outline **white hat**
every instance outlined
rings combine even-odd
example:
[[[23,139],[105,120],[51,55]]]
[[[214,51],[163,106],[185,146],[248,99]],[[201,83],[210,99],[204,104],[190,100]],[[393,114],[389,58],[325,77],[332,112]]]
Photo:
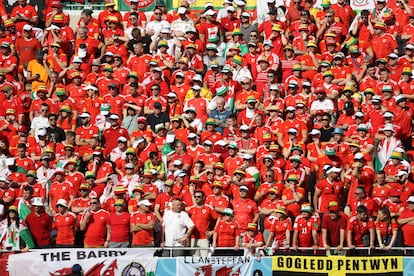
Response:
[[[288,83],[288,87],[298,87],[298,85],[297,81],[293,80],[292,80]]]
[[[226,9],[227,13],[229,11],[234,12],[235,10],[233,6],[228,6]]]
[[[185,172],[181,170],[178,170],[174,172],[174,178],[178,177],[182,177],[186,176],[186,173]]]
[[[152,68],[152,71],[162,72],[162,69],[159,67],[156,67]]]
[[[393,58],[398,58],[398,55],[394,53],[390,53],[388,56],[388,57]]]
[[[67,209],[68,205],[67,200],[61,198],[61,199],[58,200],[56,204],[56,206],[60,205],[66,207]]]
[[[38,136],[45,136],[47,133],[46,129],[42,128],[38,130],[37,135]]]
[[[355,113],[355,116],[358,117],[364,117],[364,113],[359,111]]]
[[[128,163],[125,165],[125,169],[134,169],[134,164],[132,163]]]
[[[414,49],[414,45],[412,44],[408,44],[404,47],[407,49],[409,49],[413,50]]]
[[[381,102],[382,101],[382,97],[379,95],[374,95],[372,98],[372,102],[376,101],[377,102]]]
[[[82,118],[90,118],[91,116],[88,112],[84,112],[80,114],[79,117]]]
[[[392,117],[393,119],[394,116],[392,112],[386,111],[385,113],[384,111],[383,117]]]
[[[32,200],[32,206],[37,206],[41,207],[45,205],[44,204],[43,198],[39,197],[34,197]]]
[[[295,111],[296,110],[294,106],[289,106],[284,110],[289,111]]]
[[[204,6],[205,10],[206,9],[209,7],[213,7],[214,9],[214,6],[212,2],[207,2]]]
[[[269,45],[268,46],[274,47],[272,41],[270,40],[266,40],[263,42],[263,46]]]
[[[96,86],[92,85],[88,85],[86,86],[82,89],[87,90],[91,90],[98,91],[98,88]]]
[[[107,56],[112,56],[113,58],[114,54],[114,53],[110,51],[107,52],[106,51],[104,55]]]
[[[172,98],[177,98],[177,97],[176,93],[172,92],[169,92],[167,95],[167,97]]]
[[[244,159],[249,160],[253,158],[253,155],[249,154],[243,154],[242,157]]]
[[[0,178],[0,182],[4,182],[8,184],[11,182],[4,176],[1,176]]]
[[[304,81],[302,84],[302,86],[309,86],[310,88],[311,84],[309,81]]]
[[[267,154],[263,156],[263,160],[266,159],[268,159],[273,160],[273,159],[272,155],[268,154]]]
[[[212,146],[213,144],[213,142],[209,140],[205,140],[203,143],[204,145],[208,145]]]
[[[26,24],[23,26],[23,30],[27,31],[31,31],[32,30],[32,26],[28,24]]]
[[[358,154],[357,152],[354,156],[354,160],[357,159],[364,159],[364,155],[363,154],[358,152]]]
[[[267,3],[275,3],[275,0],[267,0]]]
[[[412,203],[414,203],[414,196],[410,196],[407,200],[407,202]]]
[[[313,135],[320,135],[321,134],[320,130],[316,129],[312,129],[310,133],[308,134]]]
[[[185,14],[187,11],[188,10],[184,7],[179,7],[177,11],[178,14]]]
[[[383,131],[390,131],[395,132],[394,127],[392,124],[385,124],[384,129],[383,127]]]
[[[146,199],[142,200],[138,202],[138,206],[143,205],[148,206],[148,207],[152,205],[150,201]]]
[[[120,142],[126,143],[128,141],[126,137],[122,136],[118,138],[117,141]]]
[[[194,77],[192,79],[192,81],[198,81],[202,82],[203,80],[201,75],[199,74],[198,74],[194,75]]]
[[[238,0],[234,1],[235,4],[239,6],[245,6],[246,4],[246,2],[241,0]]]
[[[74,56],[73,59],[73,61],[71,62],[76,63],[82,63],[82,61],[80,57],[78,56]]]
[[[241,185],[243,186],[240,186],[239,190],[245,190],[249,191],[249,188],[245,185]]]
[[[209,15],[212,16],[216,14],[214,10],[208,9],[210,10],[208,10],[204,13],[204,17],[205,16]]]
[[[246,12],[242,12],[241,16],[244,17],[251,17],[250,13]]]
[[[197,137],[197,134],[191,132],[191,133],[188,134],[187,138],[192,139]]]
[[[213,144],[220,146],[225,146],[228,144],[223,140],[219,140],[217,141]]]
[[[298,131],[294,128],[290,128],[289,130],[288,128],[288,133],[298,134]]]
[[[181,166],[183,163],[181,159],[176,159],[173,163],[174,166]]]
[[[109,117],[110,120],[119,120],[119,116],[116,114],[111,114]]]
[[[326,172],[328,174],[332,172],[334,172],[338,173],[342,170],[340,169],[342,168],[333,167],[329,168]]]
[[[245,131],[250,129],[248,125],[242,124],[244,125],[240,126],[240,130]]]

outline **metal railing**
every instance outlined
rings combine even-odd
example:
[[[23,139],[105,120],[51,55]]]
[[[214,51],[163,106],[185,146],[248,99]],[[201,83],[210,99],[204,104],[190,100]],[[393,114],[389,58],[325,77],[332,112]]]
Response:
[[[225,252],[226,257],[232,255],[243,256],[248,249],[241,246],[237,251],[232,247],[217,247],[215,248],[211,247],[207,248],[197,247],[144,247],[140,248],[136,247],[131,249],[142,250],[153,250],[156,252],[156,256],[163,257],[191,256],[197,251],[206,251],[208,252],[203,254],[209,257],[214,256],[223,256],[216,253]],[[354,255],[348,253],[355,252],[360,256],[374,256],[383,255],[385,252],[389,256],[395,255],[414,256],[414,247],[394,247],[387,251],[383,250],[379,247],[374,248],[372,249],[368,247],[357,247],[353,249],[345,247],[341,250],[349,254],[342,254],[345,255]],[[293,250],[293,248],[276,250],[274,254],[268,254],[261,248],[257,248],[258,253],[255,257],[281,255],[295,255],[300,256],[309,254],[302,254],[305,252],[314,253],[314,255],[325,256],[324,251],[328,251],[322,247],[315,249],[311,247],[298,247],[297,250]],[[1,253],[24,253],[21,251],[1,250]],[[48,249],[32,249],[28,252],[33,252]],[[186,252],[181,255],[174,254],[177,252]],[[53,250],[58,250],[62,248],[47,248]],[[336,248],[331,248],[330,252],[336,251]],[[332,255],[336,255],[333,252]],[[363,252],[364,254],[358,254]]]

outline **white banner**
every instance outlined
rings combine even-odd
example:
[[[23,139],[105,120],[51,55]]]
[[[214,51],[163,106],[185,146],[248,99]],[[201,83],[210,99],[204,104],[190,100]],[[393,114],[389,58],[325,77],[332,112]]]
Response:
[[[181,257],[177,258],[177,266],[176,275],[184,275],[188,276],[192,275],[197,276],[237,276],[252,275],[252,270],[254,261],[253,257],[235,256],[225,256],[221,257],[217,256],[209,257],[200,257],[193,256],[189,257]]]
[[[155,271],[158,257],[153,257],[154,250],[137,249],[125,248],[127,249],[115,248],[75,249],[63,249],[52,249],[38,250],[33,252],[11,255],[8,262],[9,274],[12,276],[43,275],[57,276],[70,275],[73,265],[78,264],[81,266],[85,276],[99,276],[103,275],[108,276],[128,275],[151,276],[155,275]]]
[[[372,10],[376,7],[375,6],[374,0],[351,0],[350,2],[350,6],[351,6],[353,10],[361,10],[366,9],[371,11]]]

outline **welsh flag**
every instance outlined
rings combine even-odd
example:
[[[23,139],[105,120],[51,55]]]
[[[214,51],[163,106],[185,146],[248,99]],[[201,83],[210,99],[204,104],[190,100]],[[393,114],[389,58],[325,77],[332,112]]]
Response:
[[[20,228],[19,235],[21,239],[23,239],[26,244],[29,248],[34,248],[35,246],[32,236],[30,231],[26,225],[25,222],[24,222],[20,224]],[[18,211],[20,219],[24,221],[31,212],[30,208],[22,201],[24,200],[20,200],[18,206]]]
[[[141,11],[152,11],[154,10],[156,5],[162,3],[166,5],[167,10],[171,10],[172,8],[172,1],[170,0],[140,0],[138,3],[138,9]],[[119,11],[130,11],[130,0],[117,0],[117,6]]]

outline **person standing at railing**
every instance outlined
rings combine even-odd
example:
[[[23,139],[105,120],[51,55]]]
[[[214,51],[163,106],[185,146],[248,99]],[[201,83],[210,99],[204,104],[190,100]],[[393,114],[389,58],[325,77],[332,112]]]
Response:
[[[375,223],[376,234],[378,243],[381,249],[386,251],[390,250],[395,243],[397,239],[398,229],[398,225],[396,221],[392,218],[388,207],[384,206],[379,209],[377,219]],[[402,220],[401,223],[405,223]],[[414,203],[414,197],[413,200]]]
[[[398,219],[398,223],[403,226],[401,226],[401,228],[403,236],[403,242],[404,246],[414,247],[414,196],[410,196],[407,201],[407,208],[400,213],[400,217]],[[413,251],[411,249],[409,255],[413,255]]]
[[[368,208],[363,205],[359,205],[356,210],[356,215],[350,217],[348,221],[347,228],[347,240],[348,246],[351,250],[357,247],[369,247],[374,250],[375,235],[374,219],[368,216]],[[365,250],[363,251],[356,251],[364,256],[366,254]]]
[[[167,210],[163,216],[162,227],[161,240],[162,238],[161,246],[162,248],[167,247],[176,247],[177,249],[173,251],[172,257],[183,256],[184,251],[179,249],[185,247],[188,243],[190,237],[195,227],[194,223],[183,209],[183,200],[179,197],[175,197],[172,203],[171,210]],[[167,250],[162,256],[168,257]]]
[[[188,212],[195,225],[195,227],[191,237],[191,247],[209,248],[209,242],[208,238],[212,235],[213,231],[208,231],[213,228],[211,223],[214,221],[213,216],[213,211],[212,207],[204,203],[205,195],[202,190],[195,191],[193,196],[195,204],[188,209]],[[208,253],[207,250],[197,250],[194,255],[197,256],[207,256]]]
[[[239,225],[234,219],[234,215],[233,210],[229,208],[225,208],[223,212],[223,217],[216,226],[214,231],[212,244],[213,248],[220,247],[232,247],[236,250],[238,250],[240,245],[240,230]]]
[[[322,220],[322,242],[328,256],[331,255],[331,248],[333,247],[336,249],[333,253],[336,255],[344,255],[345,251],[343,249],[346,237],[347,218],[345,214],[341,212],[337,201],[331,201],[328,206],[328,213],[325,213]]]

